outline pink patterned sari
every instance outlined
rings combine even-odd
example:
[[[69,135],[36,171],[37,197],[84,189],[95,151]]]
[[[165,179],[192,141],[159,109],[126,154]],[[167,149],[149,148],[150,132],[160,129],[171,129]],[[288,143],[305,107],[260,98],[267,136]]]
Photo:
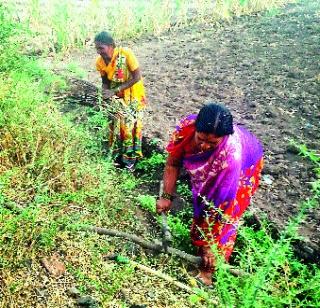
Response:
[[[192,241],[195,246],[211,245],[216,244],[219,250],[224,256],[227,262],[232,252],[237,233],[238,221],[251,202],[250,201],[258,186],[263,165],[263,150],[261,144],[256,137],[242,126],[238,125],[234,125],[234,133],[231,135],[224,136],[222,141],[215,149],[201,153],[189,154],[184,150],[194,135],[195,131],[195,120],[197,115],[191,115],[181,121],[173,135],[172,139],[167,147],[167,151],[173,156],[177,153],[183,153],[183,165],[191,177],[194,211],[194,216],[193,223],[191,227],[191,235]]]

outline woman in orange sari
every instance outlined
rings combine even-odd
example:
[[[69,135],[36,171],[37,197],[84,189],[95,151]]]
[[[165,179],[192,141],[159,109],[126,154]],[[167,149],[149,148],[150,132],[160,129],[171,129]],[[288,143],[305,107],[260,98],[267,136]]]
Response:
[[[145,93],[141,73],[137,59],[130,48],[116,47],[114,40],[107,32],[103,31],[95,36],[95,47],[99,55],[96,60],[96,69],[100,74],[102,81],[103,98],[107,99],[115,96],[120,99],[109,101],[113,102],[117,102],[116,106],[109,106],[113,113],[113,118],[111,119],[109,141],[110,147],[114,147],[116,142],[120,143],[119,147],[122,163],[130,170],[132,170],[137,160],[142,157],[142,111],[146,105]]]

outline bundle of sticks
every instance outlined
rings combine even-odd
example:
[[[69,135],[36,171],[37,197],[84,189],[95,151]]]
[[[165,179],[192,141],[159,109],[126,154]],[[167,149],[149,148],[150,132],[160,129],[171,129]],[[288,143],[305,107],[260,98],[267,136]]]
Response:
[[[54,93],[54,100],[66,101],[71,103],[75,103],[90,106],[96,106],[97,102],[101,101],[101,91],[98,87],[91,83],[87,81],[75,78],[66,78],[67,84],[67,89],[60,90]]]

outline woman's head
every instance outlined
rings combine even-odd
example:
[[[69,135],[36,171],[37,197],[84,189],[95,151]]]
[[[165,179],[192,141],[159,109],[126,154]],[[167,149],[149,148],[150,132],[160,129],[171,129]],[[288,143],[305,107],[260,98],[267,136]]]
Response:
[[[94,40],[97,53],[101,55],[105,61],[109,62],[111,60],[113,53],[114,47],[115,49],[115,44],[114,40],[111,35],[107,32],[105,31],[103,31],[96,35]]]
[[[197,117],[195,124],[196,126],[195,141],[197,145],[201,151],[206,151],[215,148],[222,140],[223,136],[225,136],[234,133],[233,126],[233,118],[230,112],[227,108],[223,106],[218,104],[211,103],[204,106],[200,111]]]
[[[196,131],[209,134],[213,134],[219,137],[231,134],[233,133],[233,118],[229,110],[225,107],[221,105],[213,103],[209,103],[203,107],[200,110],[195,123],[196,127]]]

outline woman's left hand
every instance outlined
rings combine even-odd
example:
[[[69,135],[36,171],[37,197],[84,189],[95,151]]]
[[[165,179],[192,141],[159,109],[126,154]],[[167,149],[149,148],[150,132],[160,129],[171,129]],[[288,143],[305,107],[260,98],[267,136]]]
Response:
[[[202,246],[201,249],[201,253],[202,263],[205,268],[213,268],[215,265],[215,257],[213,252],[212,251],[210,246]]]
[[[102,94],[104,99],[107,99],[115,95],[114,93],[115,92],[109,89],[104,89],[106,90],[103,90]]]

